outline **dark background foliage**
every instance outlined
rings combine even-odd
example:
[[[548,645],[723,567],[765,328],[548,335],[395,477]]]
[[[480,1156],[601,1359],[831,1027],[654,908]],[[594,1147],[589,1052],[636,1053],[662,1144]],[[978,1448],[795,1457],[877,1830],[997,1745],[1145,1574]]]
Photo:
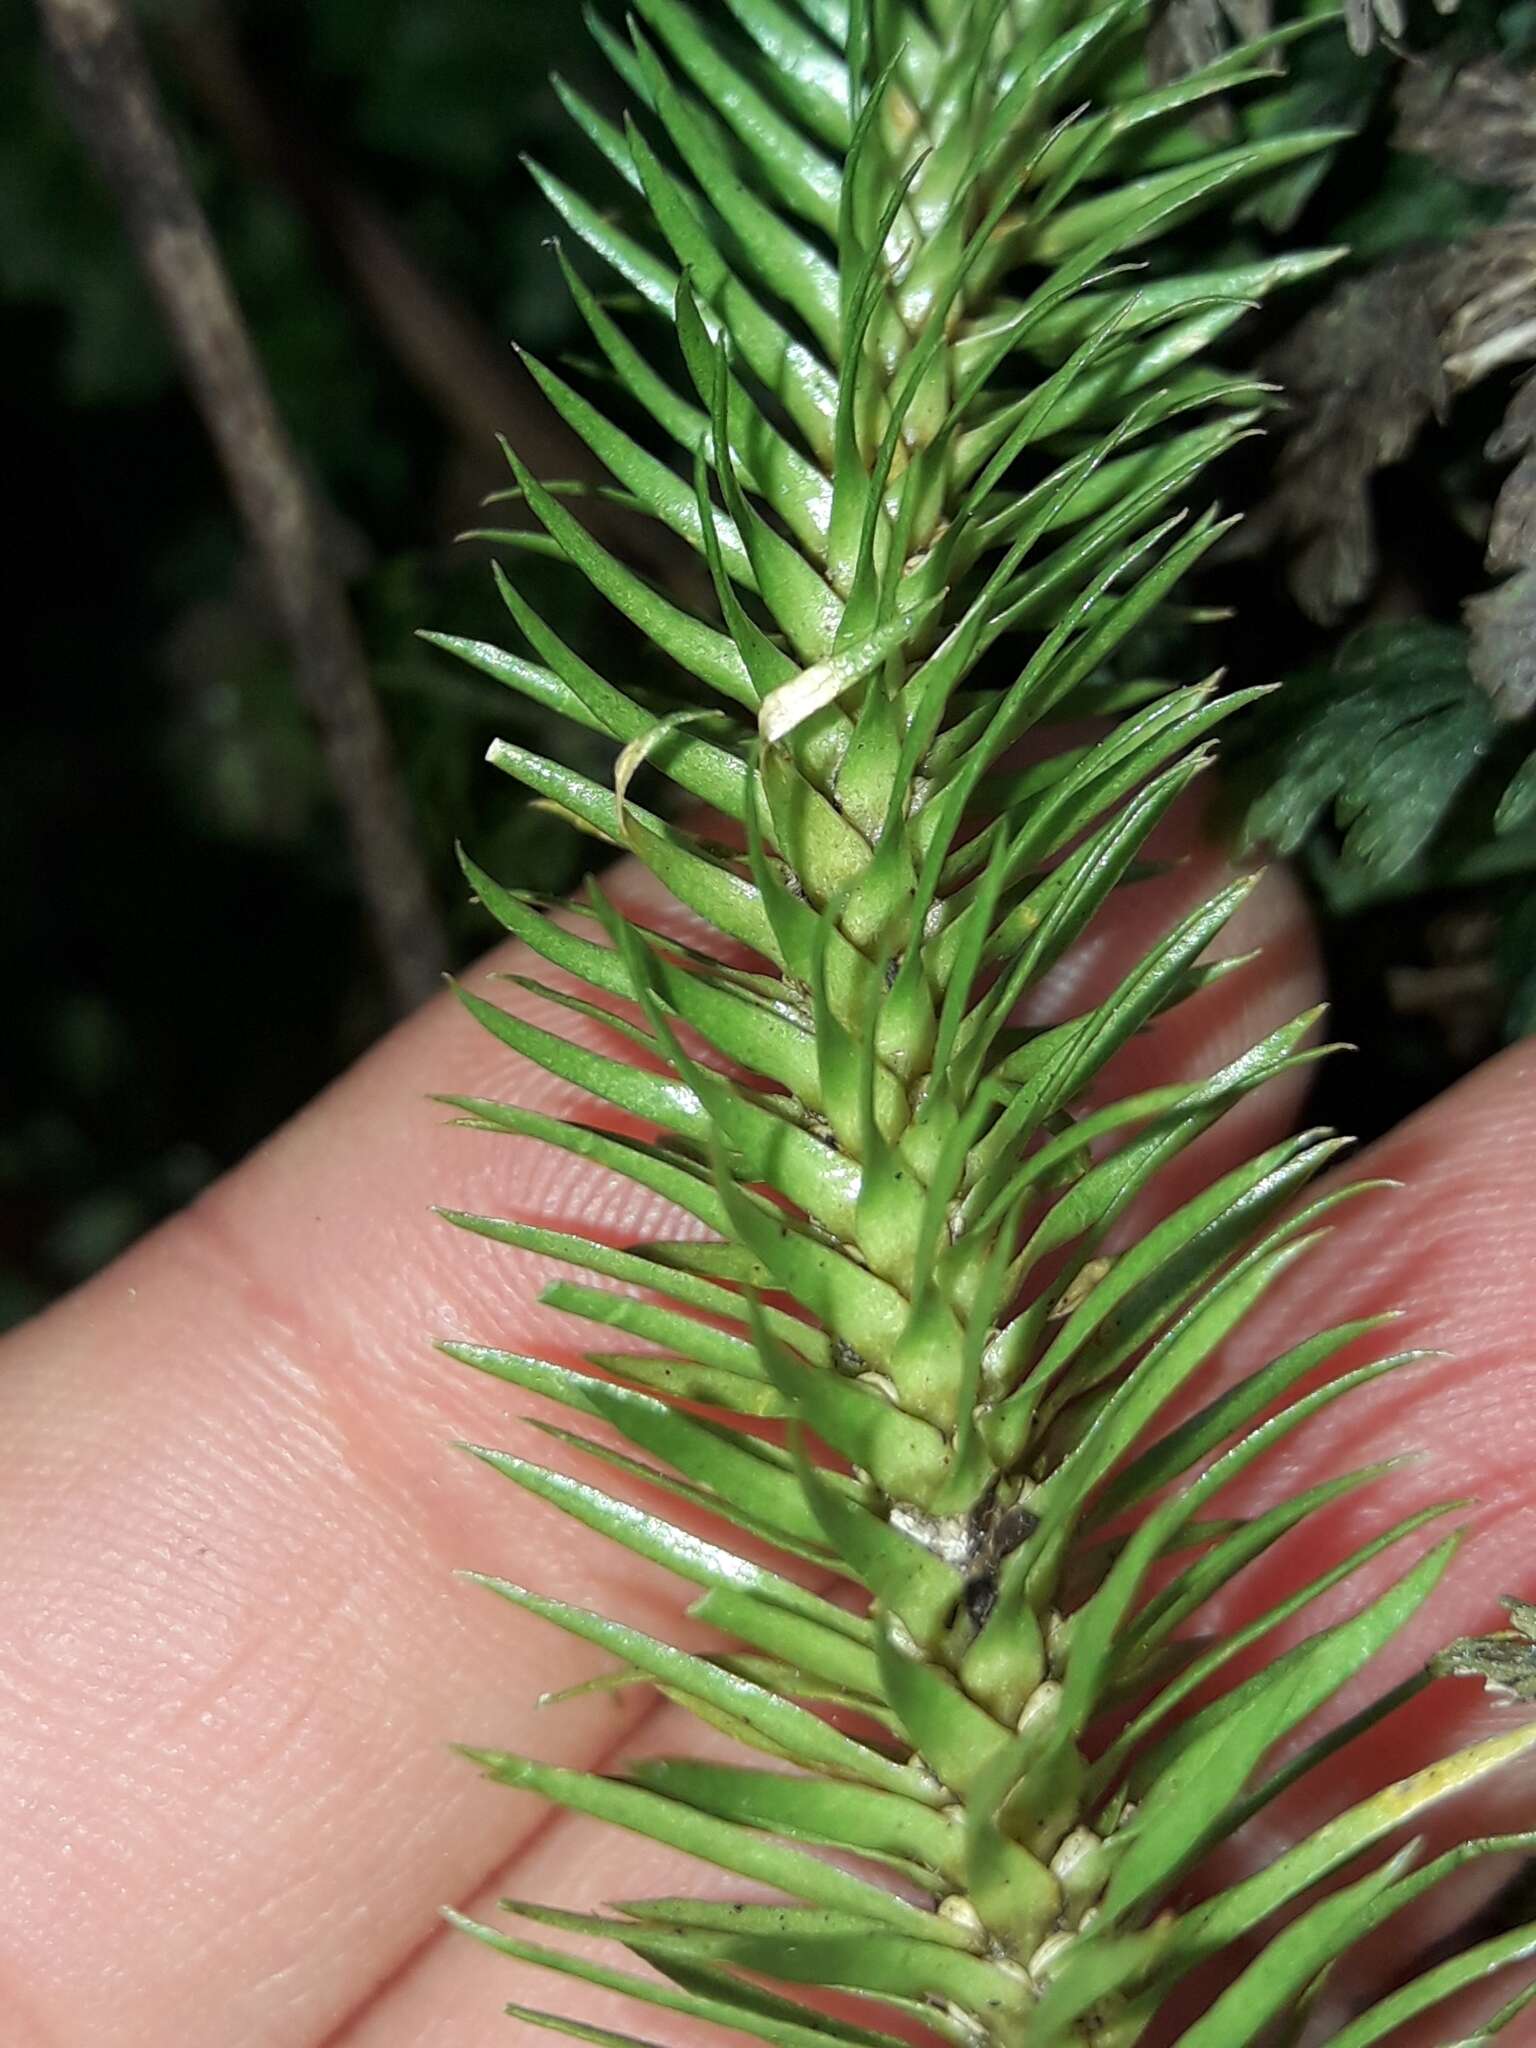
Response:
[[[12,675],[0,785],[8,912],[0,927],[7,1038],[0,1095],[0,1322],[26,1312],[96,1266],[255,1143],[377,1034],[389,1017],[324,764],[294,695],[287,655],[117,219],[64,117],[28,11],[0,14],[0,401],[12,488]],[[575,343],[542,202],[517,161],[526,149],[583,183],[588,160],[545,78],[552,66],[606,95],[577,13],[509,0],[309,0],[220,9],[188,0],[144,13],[154,65],[275,393],[319,488],[409,787],[424,856],[461,960],[484,939],[452,859],[457,835],[506,880],[552,892],[569,886],[596,851],[481,765],[492,734],[591,750],[413,639],[418,626],[506,638],[482,548],[453,543],[503,477],[492,434],[502,427],[554,475],[567,459],[506,345],[513,334],[548,357]],[[1328,617],[1306,597],[1296,519],[1259,521],[1266,548],[1218,567],[1203,598],[1238,607],[1235,622],[1174,630],[1158,655],[1192,666],[1216,650],[1240,681],[1273,679],[1278,662],[1307,678],[1238,741],[1250,822],[1298,853],[1324,910],[1342,1033],[1371,1049],[1324,1085],[1351,1128],[1379,1129],[1536,1016],[1536,835],[1495,832],[1494,806],[1530,750],[1529,706],[1493,705],[1469,675],[1463,604],[1495,583],[1482,563],[1492,509],[1518,448],[1488,455],[1517,387],[1508,363],[1473,390],[1436,399],[1409,445],[1364,466],[1377,550],[1370,573]],[[1337,36],[1301,46],[1299,83],[1310,118],[1359,121],[1361,137],[1275,205],[1266,233],[1357,244],[1351,281],[1429,247],[1457,247],[1522,204],[1509,186],[1394,146],[1393,58],[1350,58]],[[1327,404],[1352,431],[1382,395],[1342,342],[1305,343],[1269,324],[1227,352],[1294,362],[1294,437]],[[1495,52],[1523,79],[1536,9],[1486,6],[1424,31],[1454,57]],[[558,571],[534,560],[540,606],[580,647],[594,627]],[[1231,497],[1258,503],[1272,490],[1275,441],[1227,481]],[[1285,316],[1327,309],[1332,277]],[[1401,743],[1396,781],[1365,772]]]
[[[326,775],[220,478],[114,214],[65,119],[28,10],[0,11],[0,405],[15,521],[10,549],[12,685],[0,781],[8,913],[0,924],[0,976],[8,992],[0,1148],[0,1314],[13,1317],[84,1274],[257,1141],[372,1038],[388,1018]],[[322,490],[459,958],[482,941],[452,857],[457,834],[532,888],[568,887],[587,849],[481,766],[486,742],[527,722],[519,707],[412,639],[418,625],[489,634],[497,625],[482,552],[452,544],[502,474],[490,422],[517,433],[531,405],[505,337],[558,350],[568,323],[542,205],[517,161],[526,148],[561,166],[576,152],[545,74],[590,63],[573,11],[473,0],[427,9],[392,0],[266,1],[222,22],[202,7],[148,26],[155,66],[281,408]],[[369,290],[388,293],[399,321],[445,299],[476,385],[446,404],[369,307]],[[240,82],[273,128],[275,163],[207,83],[209,52],[185,37],[212,22],[235,35]],[[338,247],[334,207],[356,193],[389,233],[386,253]],[[542,601],[559,616],[566,593],[554,580]]]

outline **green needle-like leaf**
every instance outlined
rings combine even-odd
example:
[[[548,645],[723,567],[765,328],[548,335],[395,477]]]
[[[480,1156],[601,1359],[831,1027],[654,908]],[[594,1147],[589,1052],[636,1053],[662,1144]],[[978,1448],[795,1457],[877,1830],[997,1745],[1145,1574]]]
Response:
[[[1136,0],[635,0],[634,19],[591,22],[626,108],[558,87],[608,200],[535,170],[569,237],[555,259],[599,362],[529,373],[600,474],[550,487],[511,452],[514,496],[538,529],[491,531],[512,644],[429,635],[442,650],[616,750],[611,780],[505,740],[488,757],[540,801],[639,863],[688,918],[533,901],[465,857],[474,895],[521,948],[512,1008],[469,985],[463,1004],[511,1057],[589,1099],[591,1123],[467,1094],[442,1098],[471,1131],[559,1147],[590,1175],[586,1216],[443,1214],[495,1256],[559,1261],[541,1299],[592,1346],[581,1368],[457,1341],[445,1351],[529,1398],[535,1455],[475,1455],[568,1520],[573,1542],[616,1546],[687,1586],[678,1640],[492,1577],[480,1583],[608,1659],[576,1692],[647,1688],[709,1731],[710,1756],[632,1760],[619,1776],[470,1751],[495,1780],[695,1859],[754,1888],[584,1910],[508,1907],[574,1949],[458,1922],[508,1955],[734,2040],[895,2048],[894,2032],[959,2048],[1234,2048],[1296,2038],[1365,1935],[1481,1858],[1522,1852],[1525,1837],[1488,1837],[1422,1859],[1402,1838],[1429,1808],[1527,1754],[1526,1725],[1353,1802],[1244,1877],[1206,1857],[1446,1670],[1512,1669],[1520,1646],[1463,1644],[1336,1712],[1330,1704],[1421,1612],[1459,1539],[1421,1547],[1446,1505],[1390,1516],[1331,1553],[1318,1533],[1390,1468],[1305,1470],[1306,1423],[1414,1359],[1372,1354],[1385,1318],[1318,1329],[1213,1393],[1202,1382],[1363,1181],[1303,1193],[1342,1142],[1311,1130],[1200,1179],[1201,1147],[1265,1087],[1322,1056],[1308,1011],[1207,1071],[1119,1081],[1132,1041],[1244,966],[1227,934],[1259,878],[1239,875],[1174,915],[1119,918],[1113,978],[1061,970],[1161,860],[1162,830],[1213,762],[1223,726],[1281,678],[1184,673],[1189,578],[1227,530],[1209,478],[1261,422],[1273,393],[1222,360],[1251,308],[1310,280],[1339,253],[1264,247],[1259,222],[1323,176],[1341,137],[1286,62],[1351,63],[1329,9],[1305,8],[1171,77]],[[1339,791],[1394,788],[1429,742],[1375,758],[1304,749],[1250,814],[1286,847]],[[1521,1929],[1431,1967],[1344,2025],[1333,2048],[1361,2048],[1536,1948]],[[558,559],[597,620],[600,652],[519,582],[529,556]],[[605,2048],[647,2048],[644,2036],[519,2004],[514,2017]],[[660,532],[643,558],[583,523],[594,493]],[[644,1244],[618,1242],[627,1187],[677,1212]],[[1246,1515],[1239,1485],[1284,1444],[1303,1465]],[[1230,1620],[1226,1596],[1271,1555],[1284,1577]],[[1509,2031],[1535,1995],[1519,1984],[1479,2039]],[[639,1971],[593,1960],[596,1942],[640,1959]]]

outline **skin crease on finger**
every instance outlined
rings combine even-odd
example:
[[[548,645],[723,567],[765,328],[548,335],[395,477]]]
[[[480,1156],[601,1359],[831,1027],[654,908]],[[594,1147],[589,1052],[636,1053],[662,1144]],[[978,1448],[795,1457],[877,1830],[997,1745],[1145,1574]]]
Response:
[[[581,1333],[534,1300],[551,1269],[448,1231],[425,1214],[431,1201],[571,1225],[620,1243],[672,1227],[663,1210],[610,1180],[522,1142],[445,1132],[424,1091],[484,1092],[573,1113],[579,1098],[507,1054],[445,1001],[409,1025],[195,1208],[10,1343],[0,1378],[0,1424],[8,1449],[0,1522],[0,2006],[7,2048],[170,2048],[195,2038],[237,2048],[515,2039],[495,2005],[524,1988],[510,1968],[431,1934],[437,1903],[472,1900],[492,1872],[497,1886],[587,1901],[646,1888],[652,1848],[550,1819],[528,1801],[488,1787],[444,1746],[454,1736],[583,1763],[611,1754],[636,1728],[643,1704],[600,1695],[539,1716],[534,1697],[592,1667],[589,1655],[449,1577],[474,1565],[654,1627],[681,1607],[678,1591],[446,1448],[457,1437],[528,1451],[530,1402],[427,1351],[430,1335],[459,1335],[570,1360]],[[1298,1281],[1253,1340],[1274,1349],[1286,1315],[1335,1318],[1390,1286],[1424,1323],[1513,1378],[1509,1291],[1487,1278],[1515,1228],[1512,1190],[1479,1210],[1480,1153],[1451,1170],[1487,1241],[1426,1232],[1423,1189],[1394,1229],[1351,1230],[1305,1269],[1346,1258],[1314,1301]],[[1267,954],[1133,1048],[1134,1078],[1207,1070],[1315,997],[1315,967],[1294,893],[1275,875],[1252,898],[1221,951],[1266,943]],[[1074,1005],[1141,951],[1166,918],[1220,880],[1216,856],[1125,893],[1065,972],[1052,1000]],[[1473,1433],[1489,1413],[1462,1391],[1454,1410],[1482,1484],[1497,1560],[1517,1591],[1519,1453],[1488,1473]],[[1237,1116],[1183,1172],[1205,1176],[1290,1124],[1297,1089],[1281,1085]],[[1387,1432],[1427,1423],[1423,1373],[1376,1416]],[[662,918],[648,884],[616,871],[615,892],[632,915]],[[1471,1624],[1490,1620],[1484,1565],[1459,1588]],[[1507,1182],[1521,1155],[1494,1147]],[[697,1888],[696,1870],[656,1882]],[[1443,1255],[1452,1291],[1431,1285]]]

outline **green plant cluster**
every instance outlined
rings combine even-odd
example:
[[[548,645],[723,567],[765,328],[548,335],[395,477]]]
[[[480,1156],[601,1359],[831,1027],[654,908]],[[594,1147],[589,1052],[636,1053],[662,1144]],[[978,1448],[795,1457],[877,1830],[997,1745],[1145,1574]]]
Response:
[[[1182,2048],[1299,2040],[1333,1972],[1363,1938],[1473,1859],[1531,1843],[1477,1840],[1423,1861],[1401,1832],[1420,1810],[1536,1745],[1525,1723],[1354,1804],[1250,1874],[1218,1879],[1206,1859],[1322,1760],[1430,1681],[1412,1677],[1334,1725],[1314,1720],[1430,1596],[1457,1544],[1429,1510],[1378,1533],[1229,1634],[1189,1628],[1256,1557],[1379,1474],[1370,1466],[1233,1521],[1224,1491],[1313,1416],[1405,1361],[1323,1371],[1374,1326],[1325,1330],[1202,1402],[1198,1375],[1344,1197],[1306,1192],[1339,1140],[1313,1129],[1234,1168],[1136,1234],[1123,1226],[1162,1171],[1266,1081],[1316,1057],[1305,1014],[1208,1076],[1121,1096],[1103,1078],[1120,1047],[1232,967],[1210,954],[1251,884],[1239,880],[1159,932],[1105,1000],[1042,1018],[1024,1007],[1109,900],[1147,871],[1151,836],[1253,695],[1139,674],[1129,655],[1226,528],[1202,497],[1208,469],[1250,433],[1266,394],[1216,354],[1244,312],[1329,260],[1293,250],[1213,266],[1189,259],[1186,232],[1269,196],[1339,142],[1274,60],[1338,30],[1324,15],[1285,24],[1171,81],[1148,71],[1143,9],[1057,0],[640,0],[628,40],[597,27],[632,108],[624,124],[568,89],[611,202],[541,170],[595,375],[529,363],[550,402],[609,472],[612,490],[692,551],[704,595],[688,604],[639,573],[511,452],[514,491],[592,595],[665,657],[644,691],[577,652],[516,577],[497,571],[516,644],[433,636],[477,670],[620,750],[611,780],[506,741],[490,757],[514,782],[638,859],[717,939],[703,950],[617,913],[596,887],[570,917],[465,861],[480,900],[546,967],[547,1024],[464,990],[466,1008],[504,1044],[601,1105],[593,1124],[487,1099],[452,1098],[469,1128],[557,1146],[672,1204],[675,1234],[622,1247],[527,1222],[453,1213],[462,1228],[572,1267],[546,1298],[595,1329],[592,1373],[466,1344],[451,1355],[567,1410],[592,1479],[484,1448],[493,1471],[685,1582],[720,1648],[701,1652],[498,1578],[491,1591],[582,1641],[740,1746],[732,1762],[667,1756],[604,1775],[480,1749],[489,1777],[666,1844],[778,1896],[778,1904],[660,1897],[593,1914],[508,1901],[519,1927],[468,1926],[494,1949],[756,2041],[884,2048],[899,2023],[960,2048],[1133,2043],[1190,1996]],[[1333,2048],[1362,2048],[1536,1947],[1525,1926],[1429,1968],[1335,2032]],[[1320,1601],[1400,1545],[1408,1562],[1342,1618],[1296,1633]],[[640,770],[716,815],[693,827],[635,793]],[[631,2037],[521,2005],[521,2019],[609,2045]],[[561,1012],[603,1019],[606,1051],[561,1032]],[[683,1521],[632,1504],[637,1479],[682,1503]],[[631,1960],[602,1962],[557,1935],[603,1936]],[[1064,743],[1059,721],[1088,708],[1111,716]],[[1478,2038],[1509,2027],[1535,1994],[1520,1990]]]

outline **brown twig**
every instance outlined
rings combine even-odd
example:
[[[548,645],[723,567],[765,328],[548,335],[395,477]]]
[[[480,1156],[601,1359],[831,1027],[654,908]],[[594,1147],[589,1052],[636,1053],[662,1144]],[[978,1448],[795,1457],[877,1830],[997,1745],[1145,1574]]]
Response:
[[[223,9],[209,0],[173,11],[158,29],[157,48],[163,46],[240,161],[250,172],[282,188],[332,252],[402,365],[453,430],[470,446],[494,450],[494,437],[515,422],[534,444],[526,458],[543,473],[560,473],[574,450],[543,408],[531,405],[531,391],[509,348],[496,347],[475,318],[412,258],[376,204],[348,182],[312,133],[280,112],[272,97],[247,68],[234,30]]]
[[[160,23],[156,37],[240,164],[281,191],[298,210],[401,369],[493,481],[505,481],[495,437],[506,434],[535,475],[602,483],[608,475],[586,446],[555,415],[509,347],[493,339],[473,310],[430,271],[376,201],[358,185],[270,77],[250,61],[227,11],[217,0],[190,0]],[[665,544],[652,523],[594,494],[583,502],[583,523],[666,587],[690,586],[694,568],[685,551]],[[508,507],[502,515],[510,525],[524,523],[520,508]]]
[[[207,222],[190,185],[135,29],[118,0],[37,0],[78,131],[113,191],[267,580],[294,657],[297,684],[318,730],[344,816],[360,886],[396,1002],[406,1009],[431,990],[446,959],[446,944],[425,876],[408,807],[354,621],[327,554],[316,503],[270,393]]]

